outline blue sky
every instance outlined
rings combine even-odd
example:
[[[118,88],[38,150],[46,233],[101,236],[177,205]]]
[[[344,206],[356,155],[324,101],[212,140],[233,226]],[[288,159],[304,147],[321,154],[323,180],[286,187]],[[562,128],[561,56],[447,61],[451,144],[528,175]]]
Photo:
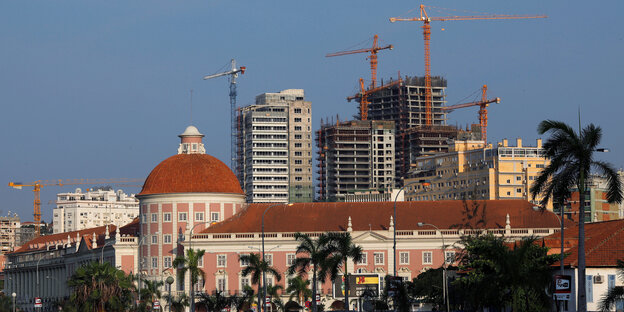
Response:
[[[202,81],[204,75],[214,73],[234,58],[249,70],[239,80],[239,106],[253,103],[256,94],[302,87],[313,106],[314,131],[322,118],[339,115],[344,121],[356,113],[356,104],[344,101],[357,90],[358,77],[370,78],[369,66],[364,54],[325,58],[326,53],[369,46],[373,35],[378,33],[382,44],[394,44],[395,50],[379,52],[379,78],[424,74],[421,22],[388,22],[389,17],[415,17],[420,1],[184,1],[4,1],[0,3],[0,130],[3,151],[0,161],[0,180],[5,185],[10,181],[30,182],[40,179],[99,178],[145,178],[156,164],[176,152],[178,136],[190,122],[190,90],[193,89],[193,122],[206,136],[207,152],[229,164],[229,107],[227,78]],[[593,122],[604,129],[604,145],[613,151],[599,157],[623,168],[624,164],[621,135],[624,111],[619,92],[624,51],[624,1],[602,1],[590,8],[581,1],[448,1],[423,1],[427,5],[455,10],[430,9],[430,15],[519,14],[547,14],[549,19],[523,20],[433,22],[432,27],[432,75],[443,75],[448,81],[448,104],[456,104],[487,83],[491,97],[502,97],[502,103],[489,108],[489,141],[520,137],[534,146],[538,122],[547,118],[578,124],[577,113],[580,106],[583,124]],[[3,216],[8,211],[18,212],[23,220],[32,220],[32,191],[0,187],[0,209]],[[47,187],[42,191],[43,217],[49,222],[56,193],[75,187]],[[449,115],[449,124],[465,125],[477,122],[477,108],[458,110]]]

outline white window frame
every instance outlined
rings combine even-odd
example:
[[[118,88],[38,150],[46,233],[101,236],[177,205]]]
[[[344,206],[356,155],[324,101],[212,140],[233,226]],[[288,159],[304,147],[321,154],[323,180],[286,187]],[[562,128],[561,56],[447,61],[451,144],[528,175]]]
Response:
[[[219,212],[211,212],[211,222],[218,222],[219,220]]]
[[[217,257],[217,267],[227,267],[227,255],[225,254],[218,254]]]
[[[172,267],[172,257],[168,256],[165,256],[163,259],[163,264],[164,268],[168,268]]]
[[[223,275],[220,275],[216,277],[215,286],[217,291],[226,291],[227,289],[227,276]]]
[[[405,265],[409,265],[409,261],[410,255],[408,251],[404,251],[399,253],[399,264]]]
[[[249,263],[248,261],[244,261],[239,259],[239,263],[241,267],[246,267],[250,264]],[[248,254],[241,254],[241,256],[246,255],[250,255]]]
[[[158,214],[156,213],[152,213],[151,216],[151,222],[153,223],[157,223],[158,221]]]
[[[377,265],[383,265],[385,264],[385,260],[384,253],[382,252],[375,252],[373,253],[374,257],[374,264]],[[382,261],[379,261],[380,260]]]
[[[171,213],[164,213],[163,216],[163,222],[171,222]]]
[[[179,212],[178,215],[178,221],[180,221],[187,222],[188,218],[188,216],[186,212]]]
[[[444,255],[446,256],[444,258],[446,263],[453,263],[455,260],[455,251],[445,251]]]
[[[204,263],[204,258],[205,254],[203,255],[200,257],[199,256],[198,263],[198,267],[203,267]]]
[[[269,266],[272,266],[273,264],[273,254],[269,254],[265,253],[265,260]]]
[[[158,244],[158,235],[152,235],[151,238],[151,244]]]
[[[171,244],[172,242],[172,235],[168,234],[164,234],[166,235],[163,235],[163,244]]]
[[[239,288],[241,292],[244,290],[245,286],[250,286],[251,288],[251,281],[249,276],[240,276],[239,281]],[[242,283],[245,281],[246,281],[246,283]]]
[[[296,254],[294,253],[288,253],[286,256],[286,264],[289,266],[293,265],[295,262],[296,258]]]
[[[153,257],[151,258],[152,262],[152,268],[158,268],[158,257]]]
[[[427,264],[429,265],[433,264],[433,253],[430,251],[423,251],[422,254],[422,262],[423,264]]]
[[[202,212],[195,212],[195,221],[204,221],[204,213]]]
[[[368,253],[364,252],[362,254],[361,260],[356,264],[361,265],[366,265],[367,263],[367,254]]]

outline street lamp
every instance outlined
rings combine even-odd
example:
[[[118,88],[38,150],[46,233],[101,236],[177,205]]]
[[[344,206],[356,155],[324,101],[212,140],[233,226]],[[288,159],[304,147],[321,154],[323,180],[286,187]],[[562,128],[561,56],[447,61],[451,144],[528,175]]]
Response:
[[[16,312],[16,303],[15,305],[16,297],[16,293],[14,292],[10,295],[12,296],[13,304],[13,311]]]
[[[38,260],[36,266],[36,270],[37,288],[37,296],[41,296],[40,282],[39,279],[39,265],[40,261],[44,258],[44,254],[42,254]],[[52,253],[48,254],[51,255],[52,255]]]
[[[397,193],[394,200],[394,213],[393,220],[394,224],[393,229],[393,263],[394,269],[393,267],[394,274],[393,274],[396,278],[397,274],[397,267],[396,262],[397,264],[396,252],[396,248],[397,242],[396,238],[397,224],[397,216],[396,212],[397,204],[398,197],[401,192],[404,191],[407,186],[415,184],[423,184],[423,186],[427,186],[431,183],[427,180],[417,180],[419,181],[414,181],[406,184],[400,188],[400,189]]]
[[[264,230],[264,219],[265,215],[270,208],[277,206],[283,205],[284,207],[287,206],[291,206],[294,204],[290,203],[276,203],[278,204],[273,204],[268,206],[264,211],[262,215],[261,223],[261,227],[262,255],[262,261],[265,261],[265,244],[264,239],[265,235]],[[262,310],[259,309],[259,311],[264,311],[266,312],[266,306],[265,302],[266,294],[266,274],[263,269],[262,275],[263,293],[263,295],[262,300],[259,300],[259,304],[262,304]]]
[[[169,312],[171,312],[171,295],[172,297],[171,285],[173,284],[174,280],[175,279],[171,276],[168,276],[166,280],[165,281],[168,285],[169,290],[167,291],[169,292],[168,301]]]
[[[435,225],[421,222],[417,222],[419,227],[428,226],[434,227],[438,232],[439,230],[442,240],[443,246],[443,267],[442,265],[443,271],[443,293],[445,301],[446,307],[446,312],[450,312],[449,296],[448,291],[447,274],[446,255],[445,251],[446,249],[446,245],[444,240],[444,236],[441,230],[436,226]]]

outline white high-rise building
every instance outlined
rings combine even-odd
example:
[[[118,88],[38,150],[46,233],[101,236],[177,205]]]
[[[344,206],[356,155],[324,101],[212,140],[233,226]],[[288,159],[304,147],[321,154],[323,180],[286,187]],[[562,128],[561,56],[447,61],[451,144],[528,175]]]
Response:
[[[238,142],[238,178],[246,194],[247,202],[309,202],[313,201],[314,190],[312,178],[312,172],[311,103],[304,100],[304,89],[289,89],[276,93],[264,93],[256,97],[256,104],[241,108],[239,113]]]
[[[110,224],[114,224],[120,226],[130,223],[133,219],[139,215],[139,206],[138,201],[133,194],[128,195],[121,190],[114,191],[111,187],[105,187],[85,191],[84,193],[79,187],[73,192],[57,194],[57,207],[53,209],[53,234],[85,229]]]

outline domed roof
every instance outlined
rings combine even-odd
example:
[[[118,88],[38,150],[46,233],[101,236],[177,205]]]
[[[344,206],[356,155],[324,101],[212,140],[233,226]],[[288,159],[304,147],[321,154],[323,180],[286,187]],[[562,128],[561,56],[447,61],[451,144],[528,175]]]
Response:
[[[204,135],[200,133],[196,127],[191,125],[187,127],[183,133],[179,135],[179,137],[192,136],[198,136],[203,137]]]
[[[169,157],[154,168],[146,180],[141,191],[137,196],[156,194],[183,193],[225,193],[244,194],[235,175],[223,162],[212,156],[205,154],[180,154]]]

